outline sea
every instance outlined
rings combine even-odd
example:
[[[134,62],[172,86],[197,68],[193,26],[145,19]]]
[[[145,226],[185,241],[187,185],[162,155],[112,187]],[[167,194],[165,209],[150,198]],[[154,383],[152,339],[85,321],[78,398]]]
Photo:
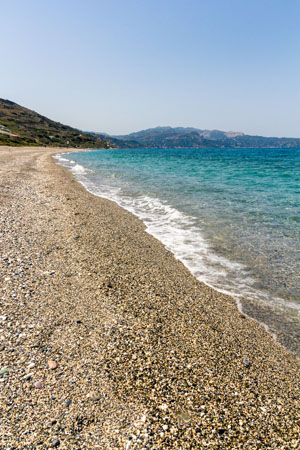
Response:
[[[300,358],[300,149],[293,148],[201,149],[146,149],[113,149],[61,154],[57,156],[58,162],[70,170],[88,191],[115,202],[141,219],[146,226],[147,232],[162,242],[190,271],[197,279],[219,291],[233,296],[242,312],[260,323],[283,345]]]

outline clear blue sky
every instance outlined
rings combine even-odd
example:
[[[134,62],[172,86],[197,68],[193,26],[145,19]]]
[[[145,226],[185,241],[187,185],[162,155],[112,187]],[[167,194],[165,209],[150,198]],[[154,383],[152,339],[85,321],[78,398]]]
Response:
[[[181,126],[193,126],[201,128],[242,131],[252,134],[300,137],[300,0],[53,0],[0,0],[1,27],[0,97],[10,99],[51,118],[82,129],[119,134],[160,125]]]

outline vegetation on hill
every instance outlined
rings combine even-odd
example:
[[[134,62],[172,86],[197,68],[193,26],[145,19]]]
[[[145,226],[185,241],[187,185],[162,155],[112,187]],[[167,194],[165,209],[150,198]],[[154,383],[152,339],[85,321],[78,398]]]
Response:
[[[0,145],[23,146],[40,146],[63,147],[94,148],[107,148],[115,145],[112,139],[98,135],[92,135],[51,120],[35,112],[8,100],[0,99]]]

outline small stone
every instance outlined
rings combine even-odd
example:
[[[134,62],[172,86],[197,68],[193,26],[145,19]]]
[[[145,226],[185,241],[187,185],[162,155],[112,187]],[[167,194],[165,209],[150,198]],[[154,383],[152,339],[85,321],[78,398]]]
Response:
[[[68,407],[70,406],[71,402],[70,400],[69,400],[65,402],[65,406]]]
[[[35,363],[31,362],[28,366],[28,369],[34,368],[35,367]]]
[[[57,363],[55,361],[51,360],[50,361],[49,359],[48,364],[49,369],[53,370],[57,368]]]
[[[10,369],[7,367],[3,367],[5,368],[2,368],[0,372],[0,376],[2,376],[6,374],[7,372],[8,374]]]
[[[40,389],[42,388],[42,383],[39,381],[37,381],[34,385],[35,388]]]
[[[217,431],[220,436],[222,436],[226,431],[226,429],[220,428],[222,429],[218,429]]]
[[[89,392],[91,393],[87,394],[87,398],[93,401],[98,401],[100,400],[100,396],[97,393],[93,392]]]
[[[166,411],[168,408],[167,404],[163,404],[158,407],[163,411]]]
[[[32,373],[27,374],[24,376],[24,380],[27,381],[31,379],[34,374],[35,373],[30,372]]]
[[[243,360],[243,364],[247,367],[249,368],[250,366],[250,362],[247,360]]]
[[[53,439],[52,442],[52,446],[54,447],[58,447],[60,444],[60,440],[58,439]]]
[[[41,345],[38,343],[33,343],[31,346],[31,348],[37,348]]]

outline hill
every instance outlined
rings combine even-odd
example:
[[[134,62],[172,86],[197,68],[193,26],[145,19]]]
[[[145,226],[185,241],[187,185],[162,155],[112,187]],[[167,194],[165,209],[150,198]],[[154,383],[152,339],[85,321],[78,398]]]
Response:
[[[21,145],[37,146],[92,148],[139,148],[143,147],[154,148],[222,148],[226,147],[241,148],[270,148],[274,147],[285,148],[295,147],[300,149],[300,138],[279,138],[247,135],[241,132],[229,132],[217,130],[205,130],[189,127],[157,127],[124,135],[110,136],[105,133],[89,132],[82,131],[49,119],[33,111],[8,100],[0,99],[0,145],[23,146]]]
[[[113,136],[120,141],[135,141],[138,146],[154,148],[220,148],[228,147],[239,148],[288,148],[293,147],[300,148],[300,138],[283,138],[256,136],[247,135],[241,132],[226,132],[218,130],[203,130],[195,128],[190,128],[178,127],[174,128],[170,127],[158,127],[123,135]]]
[[[31,110],[17,104],[9,100],[0,99],[0,145],[7,145],[20,146],[24,145],[33,146],[77,147],[80,148],[107,148],[116,145],[117,140],[106,136],[96,135],[92,135],[71,127],[49,119]]]

